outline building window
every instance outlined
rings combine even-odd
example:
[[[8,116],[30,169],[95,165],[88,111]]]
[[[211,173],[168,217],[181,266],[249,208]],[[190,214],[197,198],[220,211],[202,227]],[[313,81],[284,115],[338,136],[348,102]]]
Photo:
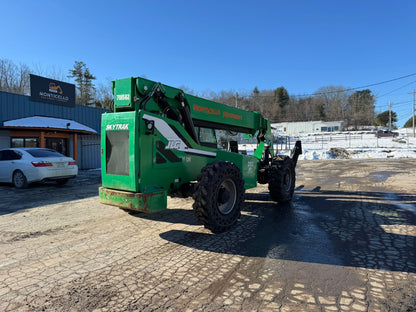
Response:
[[[39,145],[39,139],[37,138],[25,138],[25,147],[38,147]]]
[[[22,138],[11,138],[11,147],[16,148],[21,147],[25,147],[24,144],[24,140],[26,139]]]
[[[328,127],[321,127],[321,132],[327,132],[328,131]]]
[[[46,148],[49,148],[55,150],[60,153],[66,156],[68,156],[68,139],[62,138],[48,138],[47,136],[46,141]]]
[[[15,148],[24,147],[39,147],[39,138],[18,138],[15,137],[11,138],[11,147]]]

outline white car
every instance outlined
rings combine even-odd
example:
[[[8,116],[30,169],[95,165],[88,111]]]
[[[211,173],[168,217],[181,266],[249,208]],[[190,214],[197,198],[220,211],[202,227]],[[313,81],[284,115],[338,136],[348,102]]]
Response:
[[[75,178],[78,173],[78,167],[75,161],[70,157],[65,156],[52,149],[40,148],[7,148],[5,149],[0,149],[0,182],[9,183],[13,183],[16,188],[25,188],[29,183],[47,180],[54,180],[59,184],[65,184],[70,178]]]

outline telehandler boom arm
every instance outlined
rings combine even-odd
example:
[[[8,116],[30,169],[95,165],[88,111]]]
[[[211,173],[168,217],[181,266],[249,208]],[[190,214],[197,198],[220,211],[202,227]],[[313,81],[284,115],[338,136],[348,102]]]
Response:
[[[258,113],[254,111],[249,111],[229,106],[184,93],[181,89],[174,88],[166,85],[142,78],[138,77],[113,81],[114,104],[115,112],[119,112],[131,110],[143,110],[165,114],[167,118],[181,122],[191,137],[198,143],[197,135],[194,132],[194,127],[204,127],[214,129],[226,130],[254,135],[257,133],[259,142],[266,140],[272,141],[270,122]]]

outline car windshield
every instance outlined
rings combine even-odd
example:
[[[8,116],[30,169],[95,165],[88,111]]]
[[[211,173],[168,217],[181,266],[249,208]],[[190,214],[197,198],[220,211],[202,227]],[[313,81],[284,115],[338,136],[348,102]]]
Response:
[[[66,157],[54,150],[48,149],[28,149],[27,152],[34,157],[38,158],[49,157]]]

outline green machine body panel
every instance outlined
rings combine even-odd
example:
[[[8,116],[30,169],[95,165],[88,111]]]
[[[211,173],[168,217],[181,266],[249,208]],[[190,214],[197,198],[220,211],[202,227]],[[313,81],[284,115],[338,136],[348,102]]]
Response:
[[[101,150],[102,186],[99,191],[101,202],[123,208],[149,212],[155,212],[166,208],[168,195],[176,193],[183,186],[196,180],[201,171],[208,163],[219,160],[233,162],[241,171],[246,189],[257,187],[257,173],[261,151],[254,153],[256,157],[219,149],[216,142],[202,142],[196,129],[219,129],[256,135],[259,142],[272,143],[270,122],[256,112],[250,112],[186,94],[182,90],[164,85],[142,78],[129,78],[114,81],[112,84],[114,96],[114,113],[102,114]]]

